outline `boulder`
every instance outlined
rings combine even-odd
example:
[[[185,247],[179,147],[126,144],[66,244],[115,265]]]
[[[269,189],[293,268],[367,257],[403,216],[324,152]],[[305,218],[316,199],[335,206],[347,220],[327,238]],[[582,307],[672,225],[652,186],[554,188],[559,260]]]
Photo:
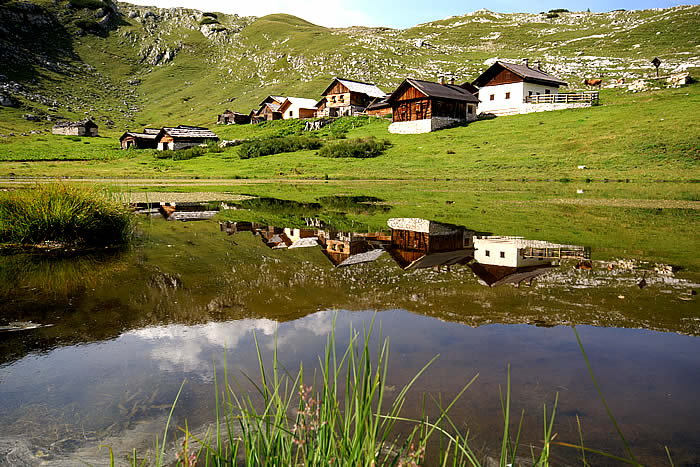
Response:
[[[18,101],[16,100],[12,97],[8,95],[1,93],[0,94],[0,106],[10,107],[14,107],[18,106]]]
[[[677,86],[689,84],[692,80],[689,73],[679,73],[670,75],[666,80],[666,81],[673,86]]]
[[[634,81],[628,86],[628,90],[631,91],[635,92],[644,91],[648,89],[649,87],[648,83],[645,81],[640,79]]]

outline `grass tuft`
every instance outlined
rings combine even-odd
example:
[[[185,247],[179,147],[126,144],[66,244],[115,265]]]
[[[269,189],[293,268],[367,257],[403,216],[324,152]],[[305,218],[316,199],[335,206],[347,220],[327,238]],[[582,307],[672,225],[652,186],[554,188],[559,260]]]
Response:
[[[27,245],[37,245],[47,241],[70,245],[93,247],[124,244],[131,238],[133,227],[131,214],[122,204],[110,199],[109,195],[104,191],[57,183],[36,186],[30,189],[0,193],[0,243]]]

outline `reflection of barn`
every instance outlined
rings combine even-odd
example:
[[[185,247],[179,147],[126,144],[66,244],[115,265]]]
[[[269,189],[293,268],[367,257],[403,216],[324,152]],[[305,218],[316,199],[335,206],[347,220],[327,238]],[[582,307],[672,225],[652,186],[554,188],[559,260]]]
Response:
[[[529,281],[553,269],[552,262],[564,259],[576,259],[581,260],[590,258],[590,250],[582,246],[557,244],[538,240],[528,240],[521,237],[495,236],[487,236],[474,239],[475,252],[474,257],[475,261],[470,266],[474,273],[487,285],[492,287],[505,284],[518,284],[524,281]]]
[[[127,149],[131,148],[136,149],[153,149],[157,148],[156,138],[161,129],[149,128],[145,128],[143,133],[126,131],[120,138],[120,142],[122,149]]]
[[[382,247],[390,242],[390,238],[380,233],[374,233],[362,234],[347,232],[329,231],[318,231],[318,239],[323,248],[323,252],[334,265],[339,266],[344,266],[352,264],[357,264],[376,260],[384,251]]]
[[[432,267],[444,265],[465,264],[473,257],[473,232],[462,227],[439,223],[419,218],[391,218],[387,223],[392,230],[391,235],[391,245],[389,252],[398,264],[405,269]]]

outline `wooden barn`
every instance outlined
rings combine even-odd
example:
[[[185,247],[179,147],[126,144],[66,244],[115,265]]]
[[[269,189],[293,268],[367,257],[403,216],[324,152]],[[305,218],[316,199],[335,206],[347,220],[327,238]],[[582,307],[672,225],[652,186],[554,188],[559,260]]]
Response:
[[[142,133],[126,131],[120,138],[120,142],[122,149],[127,149],[131,148],[136,149],[156,149],[157,145],[156,138],[161,129],[149,128],[145,128]]]
[[[181,125],[176,127],[168,127],[161,129],[156,137],[157,150],[177,150],[205,144],[210,141],[218,141],[219,137],[208,128]]]
[[[263,121],[268,121],[282,119],[282,115],[280,111],[280,106],[288,98],[281,96],[271,96],[266,97],[260,104],[258,110],[251,114],[251,123],[259,123]]]
[[[280,105],[279,110],[283,119],[299,119],[314,118],[317,109],[315,100],[295,97],[287,97],[284,102]]]
[[[369,105],[377,98],[383,99],[386,95],[383,91],[373,84],[339,78],[335,78],[322,94],[325,99],[325,106],[316,105],[320,108],[316,113],[316,117],[336,117],[358,115],[364,113]]]
[[[404,269],[411,269],[442,266],[448,266],[454,264],[466,264],[473,256],[473,232],[462,227],[439,223],[419,218],[393,218],[388,220],[388,225],[391,229],[391,245],[389,252],[396,262]]]
[[[380,117],[389,115],[392,113],[392,109],[391,104],[388,100],[388,98],[375,98],[371,104],[367,107],[366,111],[367,115]]]
[[[98,137],[98,125],[89,119],[86,119],[81,121],[68,121],[60,122],[54,125],[52,130],[52,134],[63,135],[84,136],[89,137]]]
[[[404,80],[394,92],[387,99],[391,105],[394,123],[389,127],[389,132],[403,134],[424,133],[451,126],[456,124],[475,120],[478,100],[464,85],[455,85],[453,81],[446,83],[443,77],[439,83],[408,78]]]
[[[223,113],[218,115],[217,120],[217,124],[246,124],[250,123],[250,116],[248,115],[237,112],[234,112],[230,110],[225,110]]]

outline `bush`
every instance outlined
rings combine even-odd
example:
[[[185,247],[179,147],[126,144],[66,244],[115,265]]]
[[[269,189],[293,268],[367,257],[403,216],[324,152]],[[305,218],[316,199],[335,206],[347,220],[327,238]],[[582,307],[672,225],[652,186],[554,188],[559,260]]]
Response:
[[[187,160],[202,156],[207,153],[207,148],[199,146],[195,146],[190,148],[173,151],[172,158],[174,161]]]
[[[553,9],[549,10],[549,13],[555,13],[553,14],[560,13],[569,13],[569,9],[559,8],[557,9]]]
[[[545,17],[551,19],[559,17],[560,16],[556,13],[547,13]]]
[[[326,144],[319,152],[319,155],[323,157],[340,158],[370,158],[379,156],[385,149],[391,146],[390,140],[378,140],[373,137],[366,138],[354,139]]]
[[[289,152],[293,152],[301,150],[314,150],[321,147],[321,143],[319,139],[315,137],[301,136],[287,136],[285,137],[275,137],[244,142],[239,147],[239,158],[246,159],[260,157],[280,153]]]
[[[94,247],[126,243],[131,238],[133,225],[130,212],[121,204],[110,199],[105,192],[96,190],[61,184],[47,184],[24,190],[20,190],[0,194],[0,243],[36,245],[46,241],[59,242],[63,244]]]

